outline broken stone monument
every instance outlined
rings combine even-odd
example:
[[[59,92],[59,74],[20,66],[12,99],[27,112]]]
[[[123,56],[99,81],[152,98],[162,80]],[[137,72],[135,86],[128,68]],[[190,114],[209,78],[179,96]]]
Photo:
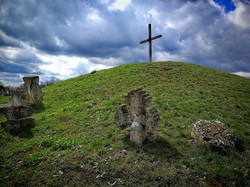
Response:
[[[42,105],[43,100],[43,96],[42,91],[39,85],[39,76],[26,76],[28,77],[23,77],[24,83],[25,92],[27,93],[27,97],[29,104],[36,105]]]
[[[7,120],[8,121],[3,122],[2,125],[5,129],[11,132],[19,132],[21,129],[29,124],[33,123],[32,114],[32,107],[30,106],[15,106],[5,105],[5,107],[0,111],[6,116]]]
[[[39,85],[39,76],[26,76],[28,77],[23,77],[24,83],[24,87],[23,89],[15,90],[10,97],[10,104],[13,106],[19,106],[38,105],[42,105],[43,100],[43,96],[42,91]]]
[[[194,138],[204,143],[206,147],[214,151],[217,151],[223,153],[227,151],[227,150],[231,148],[235,148],[237,143],[237,138],[232,129],[231,129],[220,121],[208,120],[200,120],[195,123],[192,131],[191,134]]]
[[[138,89],[132,90],[127,96],[127,104],[125,105],[120,106],[117,110],[115,115],[115,119],[118,127],[121,129],[123,129],[127,127],[131,127],[132,129],[130,132],[130,140],[136,144],[137,145],[141,146],[150,135],[151,133],[155,128],[158,123],[159,123],[160,119],[157,109],[154,107],[148,110],[146,110],[146,108],[150,102],[151,98],[147,93],[140,88]]]
[[[2,125],[5,129],[11,132],[19,132],[21,129],[29,124],[33,123],[32,114],[32,109],[31,105],[42,105],[43,99],[43,95],[41,89],[39,85],[39,76],[29,76],[27,77],[23,77],[24,83],[24,89],[21,89],[14,91],[10,97],[10,100],[8,105],[4,105],[0,106],[0,112],[4,114],[6,116],[7,120],[8,121],[3,122]]]

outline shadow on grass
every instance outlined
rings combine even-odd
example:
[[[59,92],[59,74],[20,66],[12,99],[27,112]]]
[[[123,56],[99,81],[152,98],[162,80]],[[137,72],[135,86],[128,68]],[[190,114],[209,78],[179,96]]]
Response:
[[[41,106],[34,106],[32,107],[33,111],[33,114],[37,114],[45,111],[45,106],[43,105]]]
[[[34,137],[32,130],[32,128],[36,127],[35,126],[34,121],[33,122],[29,122],[25,127],[21,127],[18,131],[9,131],[5,129],[5,131],[6,131],[12,135],[14,136],[18,136],[20,138],[29,139]]]
[[[170,144],[166,138],[157,136],[154,140],[147,140],[144,145],[140,147],[131,142],[129,138],[129,135],[128,135],[123,139],[124,143],[128,145],[128,147],[137,151],[140,152],[142,151],[143,153],[153,155],[155,159],[175,159],[179,159],[182,155],[174,146]]]

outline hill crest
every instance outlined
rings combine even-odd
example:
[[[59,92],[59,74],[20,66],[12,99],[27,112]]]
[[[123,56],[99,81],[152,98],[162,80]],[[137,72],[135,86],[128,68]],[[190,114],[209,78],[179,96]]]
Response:
[[[105,185],[113,184],[129,186],[137,184],[142,185],[165,185],[194,186],[211,183],[225,185],[244,185],[249,183],[247,165],[249,156],[250,88],[250,80],[236,75],[192,64],[177,62],[158,62],[154,63],[145,63],[129,64],[105,70],[99,71],[57,83],[43,89],[44,95],[44,107],[35,108],[33,116],[36,122],[36,126],[16,136],[10,135],[1,128],[0,143],[0,157],[5,165],[1,172],[3,184],[10,185],[52,185],[56,186],[65,185]],[[131,144],[128,138],[128,130],[120,130],[115,126],[114,112],[121,104],[125,104],[125,96],[132,90],[140,87],[152,96],[152,104],[157,107],[162,120],[154,134],[155,139],[141,148]],[[245,151],[241,152],[233,152],[225,156],[205,150],[203,146],[194,142],[190,134],[193,124],[200,119],[211,119],[218,120],[230,126],[244,143]],[[14,171],[10,168],[19,168]],[[13,178],[10,182],[9,177]]]

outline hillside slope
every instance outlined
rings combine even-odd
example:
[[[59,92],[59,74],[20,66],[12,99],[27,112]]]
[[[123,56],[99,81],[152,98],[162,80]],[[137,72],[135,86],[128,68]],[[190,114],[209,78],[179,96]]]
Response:
[[[249,178],[250,136],[250,80],[245,78],[220,71],[192,64],[176,62],[159,62],[155,63],[141,63],[124,65],[110,69],[95,72],[55,84],[43,89],[44,95],[44,106],[35,108],[34,112],[35,126],[17,135],[11,135],[0,128],[0,161],[1,165],[0,178],[0,186],[75,186],[117,186],[121,185],[130,186],[193,186],[202,185],[245,186],[250,183]],[[114,113],[119,105],[125,103],[125,95],[133,89],[141,87],[153,97],[152,102],[158,109],[160,113],[161,121],[154,134],[155,139],[140,148],[132,144],[128,139],[128,129],[120,130],[115,126]],[[194,141],[190,135],[193,124],[200,119],[215,119],[223,122],[232,128],[243,143],[244,151],[233,151],[224,156],[207,150],[199,143]],[[0,121],[4,120],[2,115]]]

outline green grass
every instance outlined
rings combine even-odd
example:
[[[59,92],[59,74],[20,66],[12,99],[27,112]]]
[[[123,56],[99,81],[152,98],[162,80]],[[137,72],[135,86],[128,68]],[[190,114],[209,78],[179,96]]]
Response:
[[[250,183],[249,179],[250,115],[250,80],[245,78],[220,71],[192,64],[175,62],[158,62],[156,63],[141,63],[125,65],[106,70],[97,71],[52,85],[43,89],[44,97],[44,107],[34,107],[35,127],[27,130],[20,134],[12,135],[1,128],[0,133],[0,186],[117,186],[121,185],[130,186],[196,186],[200,185],[245,186]],[[129,141],[129,129],[120,130],[115,126],[114,113],[120,104],[125,104],[125,95],[133,89],[138,87],[142,88],[153,97],[152,104],[158,108],[162,120],[154,133],[155,139],[140,148]],[[190,135],[193,124],[200,119],[210,119],[219,120],[231,127],[242,142],[244,147],[243,151],[232,151],[227,155],[222,155],[205,150],[203,145],[193,140]],[[4,117],[0,115],[0,121],[4,121]]]
[[[7,104],[9,99],[9,97],[7,96],[0,96],[0,104]]]

